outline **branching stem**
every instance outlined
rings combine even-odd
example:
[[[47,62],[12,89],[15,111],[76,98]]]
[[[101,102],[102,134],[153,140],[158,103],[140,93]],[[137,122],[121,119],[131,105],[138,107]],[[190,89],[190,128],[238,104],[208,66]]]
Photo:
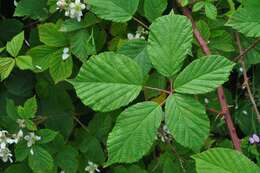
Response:
[[[157,91],[169,94],[171,94],[171,92],[163,89],[153,87],[145,86],[143,87],[146,89],[148,89]]]

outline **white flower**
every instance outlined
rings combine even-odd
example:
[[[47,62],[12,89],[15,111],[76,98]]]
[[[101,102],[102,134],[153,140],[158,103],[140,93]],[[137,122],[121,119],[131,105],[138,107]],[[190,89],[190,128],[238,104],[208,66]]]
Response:
[[[205,105],[206,104],[210,103],[209,102],[209,99],[208,98],[204,98]]]
[[[64,61],[69,58],[70,54],[69,53],[69,47],[68,49],[67,47],[63,49],[62,60],[64,60]]]
[[[66,172],[62,170],[60,173],[64,173]]]
[[[100,172],[99,168],[98,170],[98,165],[90,161],[88,161],[88,165],[85,169],[85,171],[89,172],[90,173]]]
[[[132,40],[136,37],[131,33],[128,33],[127,36],[128,40]]]
[[[42,140],[41,139],[41,137],[36,135],[35,134],[34,132],[30,132],[28,136],[27,134],[24,138],[27,142],[27,147],[31,147],[32,145],[36,143],[36,141]]]
[[[149,33],[142,27],[138,27],[136,33],[135,34],[129,33],[127,35],[128,40],[141,39],[145,39],[144,35],[147,35]]]
[[[79,22],[81,21],[81,17],[83,16],[82,10],[86,9],[86,5],[85,4],[80,2],[80,0],[75,0],[75,2],[71,2],[69,5],[69,13],[67,11],[67,15],[69,14],[70,18],[76,18],[78,21]],[[66,16],[66,13],[65,14]]]
[[[38,65],[35,65],[36,68],[40,70],[42,70],[42,67]]]
[[[245,110],[244,110],[241,112],[245,115],[248,115],[248,112]]]
[[[17,134],[14,134],[13,136],[14,140],[13,138],[15,144],[16,144],[21,140],[19,139],[23,138],[23,131],[20,129]]]
[[[239,70],[242,74],[243,72],[243,68],[241,67],[240,66]]]
[[[12,158],[12,154],[10,150],[7,148],[0,148],[0,157],[1,157],[3,162],[7,162],[8,160],[12,163],[13,162]]]
[[[2,149],[7,148],[5,147],[9,144],[11,144],[15,142],[12,138],[7,137],[8,133],[6,130],[1,130],[0,133],[0,148]]]
[[[18,4],[19,3],[15,0],[14,1],[14,6],[16,7]]]
[[[17,119],[16,123],[17,123],[20,128],[25,128],[26,127],[25,122],[25,120],[21,119]]]
[[[61,9],[61,10],[66,8],[67,4],[66,0],[58,0],[56,4],[57,5],[57,9]]]

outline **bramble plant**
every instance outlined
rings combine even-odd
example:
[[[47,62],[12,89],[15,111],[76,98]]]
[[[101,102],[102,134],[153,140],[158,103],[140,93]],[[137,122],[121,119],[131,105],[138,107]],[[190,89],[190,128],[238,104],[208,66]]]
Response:
[[[0,0],[0,139],[0,173],[93,173],[97,172],[114,173],[254,173],[260,172],[260,155],[259,150],[260,136],[260,80],[257,76],[260,72],[260,0],[100,0]]]

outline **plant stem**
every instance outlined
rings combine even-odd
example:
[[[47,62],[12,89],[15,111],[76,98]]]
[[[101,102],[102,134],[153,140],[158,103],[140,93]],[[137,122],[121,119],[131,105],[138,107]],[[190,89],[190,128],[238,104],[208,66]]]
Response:
[[[243,74],[244,82],[243,84],[246,88],[247,92],[249,96],[249,98],[252,104],[257,117],[258,121],[260,121],[260,114],[256,103],[250,87],[248,80],[249,79],[247,75],[247,71],[246,66],[244,61],[244,57],[245,53],[243,52],[245,52],[242,47],[241,44],[240,38],[238,33],[236,33],[236,42],[239,49],[240,55],[242,55],[240,59],[239,60],[240,63],[243,70]]]
[[[233,145],[236,150],[241,151],[240,143],[240,139],[238,138],[236,130],[232,119],[230,114],[227,102],[225,97],[224,90],[222,86],[220,86],[217,90],[218,97],[222,110],[221,114],[222,113],[224,117],[230,135]],[[211,55],[211,52],[206,42],[203,38],[196,26],[196,24],[192,17],[190,12],[189,9],[185,8],[183,10],[184,15],[190,19],[192,23],[193,33],[201,48],[206,55]]]
[[[149,30],[149,26],[142,22],[142,21],[135,17],[133,17],[134,20],[141,25],[146,29]]]
[[[234,58],[234,61],[239,61],[243,60],[245,56],[248,52],[254,48],[255,48],[256,45],[259,41],[260,43],[260,38],[257,38],[257,39],[253,41],[253,42],[247,49],[240,51],[240,55]],[[241,44],[240,39],[239,37],[240,46],[241,48]]]
[[[157,91],[169,94],[171,94],[171,92],[163,89],[157,88],[146,86],[143,87],[146,89],[148,89]]]

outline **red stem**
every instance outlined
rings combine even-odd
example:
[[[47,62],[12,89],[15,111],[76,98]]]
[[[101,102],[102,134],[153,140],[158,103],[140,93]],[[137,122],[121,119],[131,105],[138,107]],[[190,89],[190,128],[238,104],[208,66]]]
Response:
[[[218,98],[221,106],[222,112],[221,112],[223,115],[232,141],[233,145],[236,150],[241,151],[240,143],[240,139],[238,138],[236,130],[232,119],[230,114],[227,102],[225,97],[224,90],[222,86],[220,86],[217,90]],[[191,15],[190,11],[186,8],[184,8],[183,12],[185,16],[189,18],[190,19],[192,23],[193,33],[201,48],[206,55],[211,55],[211,52],[206,42],[201,35],[198,29],[197,28],[196,24]]]

